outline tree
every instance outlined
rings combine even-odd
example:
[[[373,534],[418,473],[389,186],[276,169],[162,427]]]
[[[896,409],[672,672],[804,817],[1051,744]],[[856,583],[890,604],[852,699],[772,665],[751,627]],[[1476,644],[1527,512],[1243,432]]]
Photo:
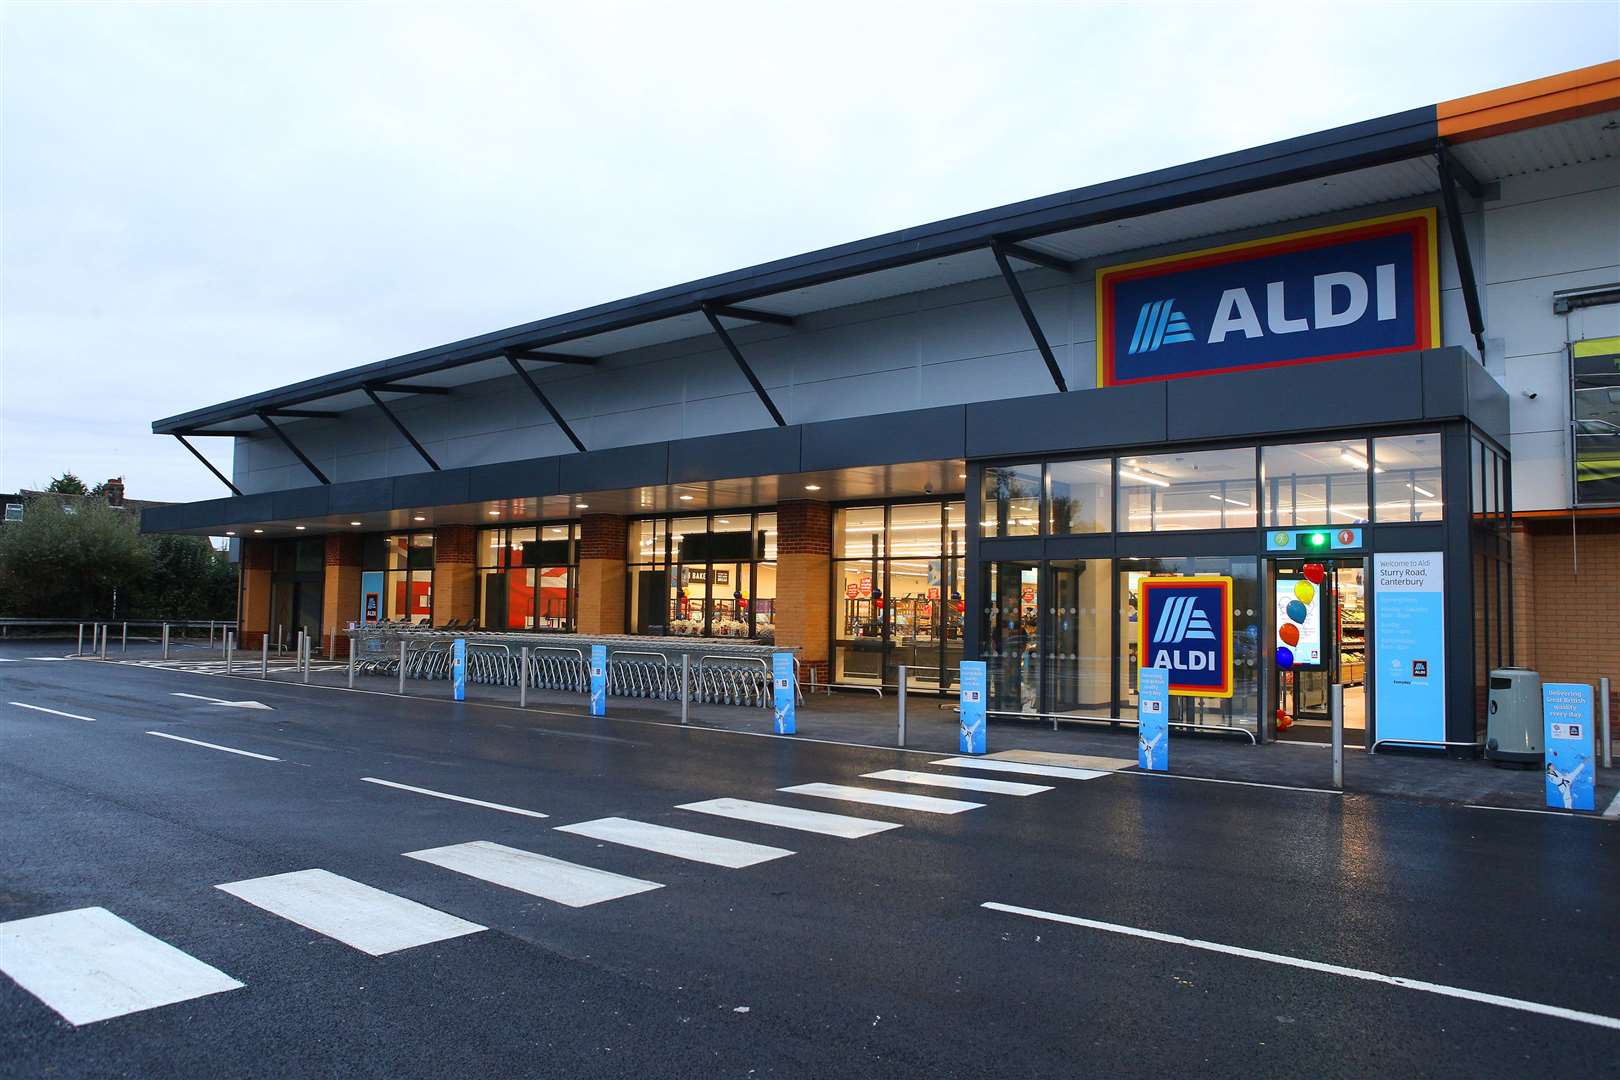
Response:
[[[206,538],[194,536],[159,535],[144,538],[151,558],[150,570],[131,599],[131,613],[141,617],[167,619],[229,618],[235,608],[237,580],[236,570],[225,553],[215,549]]]
[[[147,544],[137,532],[129,514],[115,511],[98,500],[72,500],[71,509],[53,497],[31,499],[22,520],[0,527],[0,612],[19,617],[90,617],[111,618],[128,613],[128,597],[146,580],[152,561]],[[52,483],[79,482],[69,473]],[[114,610],[114,591],[119,595],[118,611]]]
[[[61,475],[52,479],[45,489],[47,492],[59,494],[82,495],[88,494],[88,490],[82,480],[69,470]]]

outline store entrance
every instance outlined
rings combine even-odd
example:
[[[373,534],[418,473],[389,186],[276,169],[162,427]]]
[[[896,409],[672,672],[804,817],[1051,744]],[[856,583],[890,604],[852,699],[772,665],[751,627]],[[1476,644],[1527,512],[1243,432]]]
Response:
[[[1327,744],[1330,740],[1329,695],[1333,682],[1343,683],[1345,743],[1359,745],[1364,739],[1366,724],[1366,592],[1364,560],[1357,557],[1313,560],[1272,560],[1269,578],[1269,595],[1273,597],[1274,638],[1270,670],[1276,704],[1275,725],[1278,740]]]

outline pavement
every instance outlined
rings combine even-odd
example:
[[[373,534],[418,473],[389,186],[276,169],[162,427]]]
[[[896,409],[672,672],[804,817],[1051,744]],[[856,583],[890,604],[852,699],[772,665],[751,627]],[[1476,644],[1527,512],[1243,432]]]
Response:
[[[773,737],[633,715],[615,700],[606,719],[542,703],[533,708],[225,677],[182,668],[44,659],[50,651],[0,645],[0,804],[6,872],[0,900],[0,1067],[5,1076],[841,1076],[1205,1075],[1254,1077],[1616,1075],[1620,1042],[1620,830],[1603,818],[1478,809],[1443,801],[1045,765],[1030,756],[952,763],[940,753]]]

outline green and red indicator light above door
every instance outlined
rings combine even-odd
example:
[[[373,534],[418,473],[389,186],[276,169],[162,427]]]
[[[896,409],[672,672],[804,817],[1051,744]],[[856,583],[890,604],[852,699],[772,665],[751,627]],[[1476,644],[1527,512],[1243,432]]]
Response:
[[[1315,529],[1269,530],[1266,535],[1268,553],[1294,553],[1317,554],[1327,551],[1358,550],[1363,546],[1363,531],[1359,528],[1319,528]]]

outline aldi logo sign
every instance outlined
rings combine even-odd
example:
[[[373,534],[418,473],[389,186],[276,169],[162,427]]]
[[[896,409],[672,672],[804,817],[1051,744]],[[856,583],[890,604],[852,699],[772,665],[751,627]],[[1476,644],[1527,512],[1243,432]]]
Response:
[[[1099,385],[1106,386],[1435,347],[1439,345],[1435,212],[1424,210],[1106,268],[1096,273]]]
[[[1232,697],[1233,693],[1233,650],[1232,579],[1226,576],[1146,577],[1138,583],[1138,666],[1167,670],[1172,696]]]

